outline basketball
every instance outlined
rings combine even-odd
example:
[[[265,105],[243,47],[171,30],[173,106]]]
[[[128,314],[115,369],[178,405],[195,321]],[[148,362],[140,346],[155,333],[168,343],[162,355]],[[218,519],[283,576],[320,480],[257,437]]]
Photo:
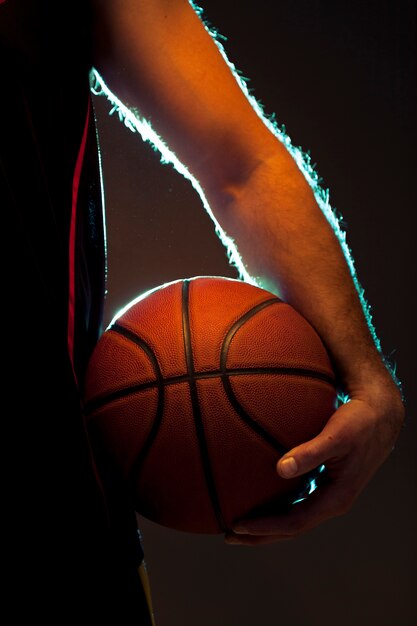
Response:
[[[102,334],[91,357],[85,381],[85,406],[88,429],[120,473],[137,514],[168,528],[194,533],[218,534],[228,531],[234,522],[258,510],[267,510],[292,497],[305,487],[305,479],[282,479],[276,472],[276,462],[287,450],[316,436],[322,429],[335,409],[337,396],[334,370],[324,344],[309,322],[292,307],[268,291],[237,279],[223,277],[197,276],[161,285],[129,303]]]

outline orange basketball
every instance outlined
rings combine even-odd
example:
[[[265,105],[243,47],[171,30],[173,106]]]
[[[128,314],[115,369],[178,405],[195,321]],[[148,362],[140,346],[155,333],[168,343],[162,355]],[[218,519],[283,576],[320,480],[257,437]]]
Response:
[[[232,523],[256,510],[289,500],[305,486],[305,479],[282,480],[276,472],[277,459],[290,448],[314,437],[320,432],[335,409],[336,400],[335,375],[327,352],[316,331],[298,312],[268,291],[239,280],[222,277],[193,277],[160,286],[131,302],[102,334],[90,361],[86,379],[85,396],[88,427],[123,477],[136,511],[148,519],[173,529],[196,533],[222,533],[231,528]]]

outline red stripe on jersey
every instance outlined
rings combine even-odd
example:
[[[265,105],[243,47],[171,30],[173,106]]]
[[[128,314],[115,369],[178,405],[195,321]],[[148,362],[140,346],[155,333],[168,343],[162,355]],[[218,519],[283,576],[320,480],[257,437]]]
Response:
[[[82,138],[78,154],[74,171],[72,189],[72,204],[69,239],[69,291],[68,314],[68,330],[67,334],[68,340],[68,351],[75,377],[77,381],[74,365],[74,343],[75,321],[75,249],[78,195],[82,168],[85,152],[90,115],[90,98],[88,102],[86,120]]]
[[[72,194],[72,202],[69,241],[69,290],[68,313],[68,324],[67,339],[68,351],[75,380],[78,385],[78,381],[74,364],[74,345],[75,323],[75,254],[78,198],[79,192],[81,175],[87,140],[90,117],[90,99],[89,97],[85,124],[80,146],[73,175]],[[86,427],[85,418],[83,423],[87,438],[92,468],[103,499],[103,505],[108,522],[109,516],[106,497],[98,470],[95,462]]]

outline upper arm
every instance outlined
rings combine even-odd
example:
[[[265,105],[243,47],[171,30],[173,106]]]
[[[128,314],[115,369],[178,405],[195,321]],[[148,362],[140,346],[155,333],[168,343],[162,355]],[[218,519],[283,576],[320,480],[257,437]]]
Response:
[[[249,173],[259,161],[276,150],[277,140],[256,112],[227,61],[188,0],[93,0],[96,14],[95,66],[112,92],[128,107],[136,109],[147,120],[194,176],[208,184],[232,184]]]

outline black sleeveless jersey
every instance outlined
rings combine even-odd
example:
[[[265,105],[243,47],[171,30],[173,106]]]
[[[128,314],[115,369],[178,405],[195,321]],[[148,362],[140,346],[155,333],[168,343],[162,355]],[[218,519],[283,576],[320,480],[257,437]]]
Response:
[[[93,606],[105,606],[104,613],[110,618],[111,607],[119,607],[118,623],[124,623],[119,606],[129,606],[126,594],[136,601],[137,589],[126,571],[135,571],[142,558],[133,511],[109,495],[98,474],[86,432],[82,406],[82,385],[86,363],[100,334],[105,286],[105,240],[98,146],[89,80],[91,65],[90,42],[91,19],[88,0],[0,0],[0,199],[2,223],[2,268],[1,281],[3,318],[2,361],[4,372],[3,381],[10,407],[3,429],[3,444],[7,451],[8,485],[7,504],[3,504],[13,558],[10,579],[27,594],[45,610],[40,589],[49,589],[55,598]],[[25,573],[25,564],[43,561],[43,575]],[[63,572],[74,571],[70,586]]]
[[[9,269],[13,272],[14,302],[23,301],[35,308],[34,315],[40,313],[43,323],[53,316],[60,343],[65,343],[77,377],[81,380],[86,360],[97,338],[100,327],[104,292],[104,239],[97,143],[89,86],[90,55],[89,51],[90,29],[89,2],[79,0],[65,3],[43,0],[5,0],[0,4],[1,138],[2,214],[6,214],[8,239],[13,257]],[[29,302],[28,285],[36,285],[36,302]]]

